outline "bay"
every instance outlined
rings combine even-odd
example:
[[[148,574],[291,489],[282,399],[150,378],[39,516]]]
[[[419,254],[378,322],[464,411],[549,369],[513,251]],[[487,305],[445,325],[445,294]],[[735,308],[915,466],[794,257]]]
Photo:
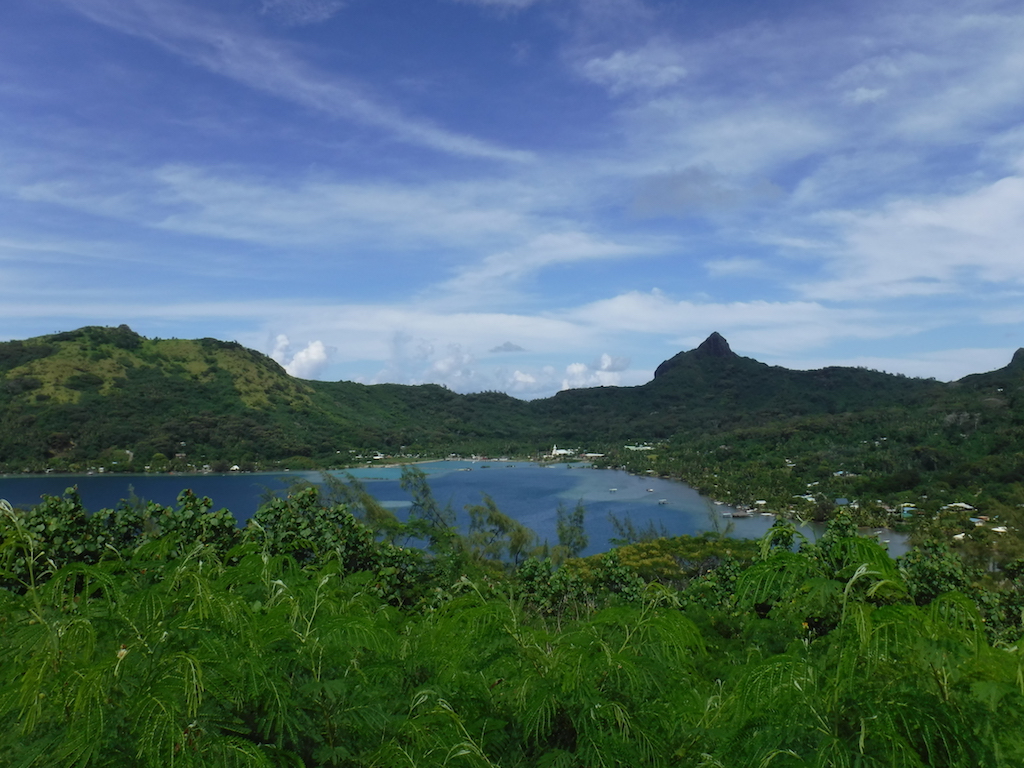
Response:
[[[443,506],[448,505],[457,513],[457,525],[465,531],[469,521],[465,506],[482,503],[484,493],[492,497],[501,511],[534,530],[542,541],[557,544],[556,516],[559,503],[571,509],[580,501],[586,509],[585,528],[590,541],[584,555],[608,551],[616,534],[609,513],[640,528],[649,526],[673,536],[717,530],[738,538],[760,538],[774,522],[773,516],[755,514],[747,518],[730,518],[733,508],[715,503],[681,482],[653,477],[636,476],[620,470],[595,469],[583,464],[538,464],[530,462],[438,461],[415,465],[426,474],[435,499]],[[211,497],[215,509],[228,508],[243,526],[267,494],[284,492],[295,480],[322,482],[319,472],[286,472],[183,475],[123,474],[0,476],[0,497],[19,507],[39,504],[42,495],[60,495],[67,487],[76,487],[87,511],[111,508],[131,496],[171,506],[186,487],[198,495]],[[398,485],[402,467],[372,467],[331,473],[343,481],[351,473],[383,504],[401,516],[412,500]],[[806,526],[801,530],[813,541],[820,533],[819,526]],[[904,550],[898,537],[894,537],[889,550],[895,556]]]

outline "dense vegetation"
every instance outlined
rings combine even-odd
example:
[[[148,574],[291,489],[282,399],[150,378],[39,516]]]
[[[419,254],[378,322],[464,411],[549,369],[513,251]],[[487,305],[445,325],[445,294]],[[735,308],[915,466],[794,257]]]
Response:
[[[89,327],[32,340],[0,343],[0,471],[80,471],[97,466],[112,471],[156,470],[272,466],[281,460],[294,459],[298,466],[346,465],[363,453],[429,450],[440,456],[451,449],[494,448],[494,452],[537,451],[535,428],[525,421],[525,403],[495,392],[461,396],[438,386],[361,385],[349,382],[312,382],[292,378],[272,359],[232,342],[145,339],[124,326],[117,328]]]
[[[648,385],[566,391],[548,399],[524,402],[499,393],[460,395],[435,385],[410,386],[304,381],[289,377],[277,363],[237,344],[212,340],[151,340],[124,327],[85,329],[0,345],[0,471],[187,471],[351,466],[370,457],[465,454],[534,456],[556,444],[605,453],[604,464],[681,479],[716,499],[760,506],[780,514],[825,520],[845,508],[863,525],[907,526],[918,540],[936,537],[954,544],[970,566],[1000,567],[1024,555],[1024,349],[1005,368],[948,384],[847,367],[795,372],[738,356],[718,334],[661,364]],[[649,443],[647,451],[625,450],[626,443]]]
[[[1008,563],[1024,554],[1024,356],[1018,354],[1006,369],[963,379],[914,407],[884,406],[832,415],[794,416],[755,426],[725,429],[710,433],[680,433],[647,452],[612,451],[602,462],[636,471],[679,478],[715,498],[746,506],[760,502],[761,508],[806,519],[827,520],[839,508],[847,508],[862,525],[904,526],[920,540],[936,536],[955,543],[959,551],[976,565]]]
[[[0,627],[0,764],[16,766],[588,766],[1018,766],[1024,763],[1023,568],[1016,562],[979,590],[976,575],[933,543],[896,563],[840,515],[817,544],[799,543],[795,529],[781,521],[759,545],[710,537],[649,542],[555,568],[550,560],[527,557],[514,565],[516,532],[485,499],[477,510],[476,538],[456,536],[417,472],[404,478],[415,503],[407,524],[388,519],[359,488],[296,488],[288,498],[268,500],[245,530],[235,528],[227,513],[186,492],[173,509],[135,503],[87,515],[72,492],[27,511],[0,507]],[[564,513],[560,545],[571,551],[580,533],[572,513]]]
[[[803,429],[831,431],[833,421],[860,414],[877,422],[913,422],[916,430],[939,435],[937,462],[959,451],[959,432],[989,436],[992,452],[1019,453],[1023,357],[1001,371],[970,377],[954,385],[850,368],[792,371],[735,355],[717,333],[695,350],[682,353],[660,365],[654,380],[640,387],[606,387],[562,392],[551,398],[526,403],[500,393],[457,394],[436,385],[410,386],[307,381],[290,378],[278,364],[263,355],[230,342],[145,339],[123,326],[116,328],[87,327],[71,332],[0,344],[0,471],[78,471],[97,466],[109,471],[272,466],[285,460],[309,468],[350,465],[366,455],[481,453],[487,455],[532,455],[558,444],[602,450],[628,442],[699,439],[738,429],[757,430],[804,419]],[[1011,414],[1017,428],[993,433],[1001,418]],[[944,425],[934,430],[929,419]]]

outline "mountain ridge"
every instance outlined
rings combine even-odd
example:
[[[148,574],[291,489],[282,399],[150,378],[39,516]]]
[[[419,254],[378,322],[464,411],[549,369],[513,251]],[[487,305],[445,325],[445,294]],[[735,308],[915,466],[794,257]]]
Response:
[[[200,454],[203,459],[260,462],[302,456],[318,462],[344,459],[368,450],[416,450],[528,454],[549,447],[551,442],[591,443],[664,439],[680,432],[702,433],[818,414],[834,414],[884,407],[915,408],[940,401],[955,389],[971,391],[995,385],[1012,388],[1024,366],[1024,351],[1019,351],[1003,370],[967,376],[955,385],[858,368],[835,367],[802,372],[770,365],[734,353],[725,338],[715,331],[697,348],[679,353],[659,365],[652,380],[640,386],[567,390],[545,399],[523,401],[502,393],[457,394],[437,385],[364,384],[305,380],[292,377],[270,357],[236,343],[216,340],[147,339],[125,325],[116,327],[88,326],[76,330],[0,344],[0,467],[64,467],[118,450],[144,457]]]

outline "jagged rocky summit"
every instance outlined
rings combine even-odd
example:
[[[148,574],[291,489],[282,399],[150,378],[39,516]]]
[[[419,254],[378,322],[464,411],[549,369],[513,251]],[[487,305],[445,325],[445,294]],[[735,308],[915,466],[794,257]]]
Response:
[[[738,359],[739,355],[732,351],[726,339],[717,332],[713,332],[695,349],[680,353],[660,364],[655,371],[654,378],[659,378],[678,366],[688,359],[715,359],[719,360]]]
[[[717,332],[714,332],[693,351],[694,356],[701,357],[727,358],[738,356],[731,349],[726,339]]]

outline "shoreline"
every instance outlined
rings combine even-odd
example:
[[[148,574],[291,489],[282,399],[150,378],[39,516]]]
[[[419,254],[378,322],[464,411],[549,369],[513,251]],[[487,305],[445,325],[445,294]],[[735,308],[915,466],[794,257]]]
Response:
[[[218,472],[199,469],[195,470],[158,472],[150,471],[101,471],[93,470],[70,472],[63,471],[21,472],[0,473],[0,480],[24,477],[28,478],[67,477],[121,476],[126,477],[196,477],[219,476],[256,475],[291,473],[345,472],[353,470],[374,469],[393,469],[411,465],[459,461],[477,463],[485,462],[498,463],[507,463],[511,462],[541,464],[534,458],[516,458],[494,459],[436,457],[415,459],[404,461],[394,461],[384,464],[375,464],[371,462],[362,462],[353,466],[309,469],[294,469],[290,468],[247,470],[231,470]]]

